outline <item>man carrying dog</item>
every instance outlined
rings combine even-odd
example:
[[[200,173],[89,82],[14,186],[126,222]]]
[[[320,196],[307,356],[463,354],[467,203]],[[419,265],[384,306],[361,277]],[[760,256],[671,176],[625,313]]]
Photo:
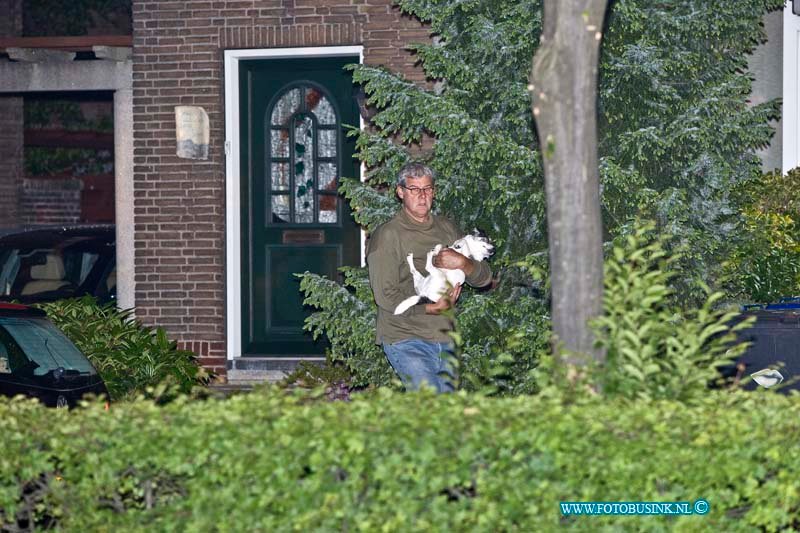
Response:
[[[438,244],[446,246],[465,235],[447,218],[431,214],[434,195],[434,171],[421,163],[408,163],[398,172],[396,193],[403,205],[391,220],[377,228],[370,238],[367,256],[371,288],[378,307],[376,335],[376,343],[382,346],[388,360],[408,390],[417,390],[424,383],[440,392],[451,392],[454,388],[448,377],[453,375],[447,360],[454,350],[448,332],[452,330],[451,321],[440,313],[454,306],[462,289],[458,285],[436,303],[416,304],[400,315],[394,315],[393,311],[401,301],[415,294],[412,277],[406,258],[409,252],[413,253],[417,270],[424,270],[426,254]],[[467,283],[476,288],[490,284],[492,273],[487,263],[474,261],[451,249],[443,248],[432,263],[438,268],[461,269],[465,274]]]

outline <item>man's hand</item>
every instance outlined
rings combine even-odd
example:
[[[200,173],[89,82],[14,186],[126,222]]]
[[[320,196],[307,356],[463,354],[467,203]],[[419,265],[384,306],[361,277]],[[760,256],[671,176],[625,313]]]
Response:
[[[461,285],[457,284],[449,293],[443,295],[436,303],[426,304],[425,309],[426,314],[438,315],[454,306],[460,295],[461,291]]]
[[[454,250],[449,248],[444,248],[433,259],[433,265],[438,268],[453,269],[457,269],[462,270],[465,274],[467,276],[471,275],[475,267],[473,261],[467,257]]]

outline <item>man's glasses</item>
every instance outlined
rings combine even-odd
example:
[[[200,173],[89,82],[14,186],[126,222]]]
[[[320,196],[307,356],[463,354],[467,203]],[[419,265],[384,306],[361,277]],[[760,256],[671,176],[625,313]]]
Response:
[[[421,187],[411,187],[401,186],[406,190],[413,196],[419,196],[423,194],[429,195],[433,194],[434,188],[433,186],[428,186],[420,188]]]

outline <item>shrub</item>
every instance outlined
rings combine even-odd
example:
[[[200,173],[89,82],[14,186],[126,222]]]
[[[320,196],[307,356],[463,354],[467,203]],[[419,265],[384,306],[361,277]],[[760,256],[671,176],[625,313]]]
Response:
[[[536,388],[529,372],[535,367],[539,351],[545,348],[549,329],[548,314],[540,298],[526,293],[527,286],[514,284],[512,272],[506,269],[508,281],[492,292],[463,291],[459,301],[458,334],[460,351],[459,364],[460,387],[469,390],[488,390],[503,394],[516,394],[533,392]],[[385,356],[381,347],[375,344],[375,325],[377,310],[369,284],[367,269],[344,267],[345,279],[343,286],[316,274],[308,273],[300,274],[301,288],[305,295],[304,303],[319,309],[306,319],[305,329],[311,331],[315,339],[324,333],[331,340],[327,355],[328,364],[344,364],[352,375],[352,387],[363,387],[368,385],[385,386],[391,384],[396,377]]]
[[[119,404],[106,413],[99,404],[71,412],[44,409],[30,401],[0,401],[0,442],[5,460],[0,460],[0,530],[24,529],[27,511],[37,525],[68,531],[484,531],[723,531],[772,531],[797,529],[800,503],[796,480],[800,474],[800,401],[761,390],[756,393],[711,391],[693,407],[671,401],[592,400],[569,403],[546,397],[487,398],[465,395],[400,394],[384,389],[367,399],[359,395],[350,402],[314,402],[313,397],[266,391],[205,402],[178,401],[159,407],[148,401]],[[706,498],[711,508],[706,516],[561,516],[560,501],[689,501]]]
[[[491,291],[474,293],[462,298],[458,306],[456,337],[460,349],[458,360],[461,385],[463,389],[502,395],[529,394],[536,392],[537,386],[532,371],[537,367],[540,354],[547,351],[550,332],[549,311],[542,299],[531,293],[528,286],[514,284],[514,269],[507,268],[498,287]]]
[[[38,305],[93,363],[103,378],[113,400],[129,399],[140,394],[151,397],[155,395],[166,401],[176,393],[189,393],[195,385],[205,385],[212,376],[208,371],[197,365],[194,353],[177,349],[177,343],[168,339],[165,331],[161,328],[151,329],[132,319],[132,310],[118,310],[113,302],[100,306],[90,295],[82,298],[62,300],[56,302]]]
[[[375,330],[377,311],[370,288],[367,270],[363,268],[344,267],[344,285],[340,285],[334,281],[309,272],[297,275],[301,279],[300,289],[305,295],[304,304],[315,307],[319,310],[306,319],[304,329],[312,332],[314,339],[324,334],[330,340],[330,347],[327,351],[328,364],[342,362],[352,374],[354,386],[377,385],[388,385],[395,376],[379,345],[375,345]]]
[[[288,389],[299,387],[307,389],[323,388],[326,399],[332,401],[340,400],[349,401],[354,388],[352,375],[343,363],[327,358],[324,366],[308,361],[301,361],[295,370],[289,373],[278,385]]]
[[[744,221],[743,229],[726,270],[729,278],[729,291],[733,296],[754,302],[766,303],[775,301],[784,296],[800,296],[800,169],[793,169],[784,175],[779,171],[766,174],[739,187],[736,192],[742,206],[741,215]]]
[[[607,363],[598,376],[606,393],[641,399],[655,398],[687,401],[705,395],[709,384],[719,380],[718,367],[729,364],[745,350],[745,344],[735,344],[735,332],[752,325],[752,319],[730,326],[738,313],[715,309],[723,294],[719,293],[708,294],[700,309],[685,309],[675,299],[669,283],[676,274],[673,267],[678,259],[677,255],[667,256],[663,246],[668,237],[655,237],[652,224],[644,224],[628,236],[617,239],[605,264],[604,315],[595,322],[599,342],[607,351]]]

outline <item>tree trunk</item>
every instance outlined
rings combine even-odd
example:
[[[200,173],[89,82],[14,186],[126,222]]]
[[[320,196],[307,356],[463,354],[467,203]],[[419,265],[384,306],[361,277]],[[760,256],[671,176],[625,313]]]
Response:
[[[602,231],[597,150],[596,104],[599,52],[607,0],[543,0],[543,30],[540,45],[533,59],[531,83],[533,113],[540,141],[545,174],[552,296],[553,349],[564,363],[581,365],[587,362],[580,354],[590,354],[595,361],[603,362],[605,354],[594,346],[594,339],[588,321],[602,314],[603,278]]]

